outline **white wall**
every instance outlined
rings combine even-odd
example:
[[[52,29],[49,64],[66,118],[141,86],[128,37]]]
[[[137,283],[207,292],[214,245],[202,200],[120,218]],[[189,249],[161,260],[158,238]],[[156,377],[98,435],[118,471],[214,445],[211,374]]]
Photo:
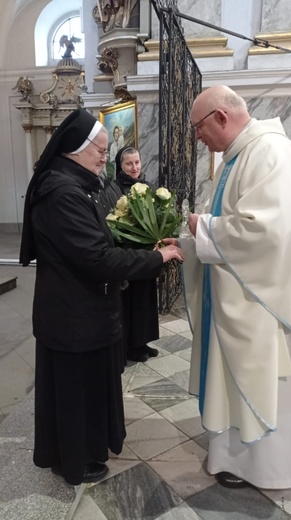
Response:
[[[21,96],[16,90],[12,90],[20,76],[29,76],[34,85],[35,91],[39,93],[53,85],[53,67],[35,67],[35,25],[43,9],[46,8],[47,24],[52,23],[58,17],[56,6],[62,7],[60,12],[71,11],[73,7],[80,7],[82,0],[0,0],[0,119],[1,129],[0,152],[0,226],[4,229],[17,230],[22,220],[24,199],[29,177],[27,169],[25,135],[21,125],[22,119],[22,113],[13,106],[22,102],[18,102]],[[43,41],[39,44],[44,45]]]
[[[0,227],[4,225],[17,227],[22,220],[24,196],[28,181],[28,173],[26,163],[25,134],[21,126],[21,113],[13,106],[19,102],[20,95],[13,88],[19,76],[33,76],[32,80],[37,94],[49,88],[53,84],[52,67],[35,67],[35,27],[43,8],[50,19],[57,16],[56,7],[70,11],[82,2],[78,0],[0,0],[0,119],[1,129],[0,152]],[[261,73],[255,70],[236,70],[226,71],[217,73],[203,73],[203,87],[219,82],[223,82],[241,90],[242,94],[252,99],[252,109],[256,114],[256,102],[261,108],[260,117],[270,114],[276,114],[280,108],[287,106],[282,96],[289,102],[288,93],[291,86],[287,69],[270,72],[267,85]],[[240,3],[240,10],[230,16],[227,7],[237,3],[233,0],[212,0],[209,4],[204,0],[187,0],[188,11],[198,18],[208,18],[209,14],[211,21],[217,23],[217,19],[213,20],[213,14],[207,12],[207,6],[211,9],[221,1],[221,25],[232,30],[250,35],[259,29],[261,16],[265,26],[272,27],[272,18],[276,0],[248,0]],[[147,148],[147,129],[153,122],[152,112],[153,102],[144,100],[148,95],[157,99],[157,90],[158,80],[149,73],[142,78],[132,78],[132,91],[136,90],[140,100],[139,113],[140,117],[139,136],[146,157],[150,157],[153,150]],[[90,17],[95,0],[84,0],[86,39],[86,58],[85,63],[86,83],[91,91],[93,77],[97,71],[96,55],[98,38],[96,25]],[[235,67],[242,68],[248,66],[245,62],[246,49],[238,44],[232,44],[236,48]],[[276,21],[279,15],[284,18],[284,6],[289,5],[290,0],[277,0]],[[276,69],[276,56],[271,60],[265,56],[266,64],[271,63],[271,68]],[[291,27],[291,19],[284,24],[285,30]],[[269,96],[268,103],[261,101],[264,94]],[[154,90],[148,84],[153,80]],[[290,121],[286,119],[285,124],[291,125]],[[207,61],[211,68],[211,58]],[[38,45],[44,45],[43,39]],[[208,67],[207,70],[215,70]]]

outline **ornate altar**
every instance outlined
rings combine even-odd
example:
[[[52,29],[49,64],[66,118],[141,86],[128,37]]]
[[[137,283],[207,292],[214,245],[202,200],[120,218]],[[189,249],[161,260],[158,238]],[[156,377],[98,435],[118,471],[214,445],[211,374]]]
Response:
[[[26,135],[26,145],[27,167],[30,177],[33,172],[33,166],[42,150],[39,149],[38,143],[41,139],[40,132],[45,133],[46,137],[46,142],[48,142],[54,130],[72,110],[78,108],[81,104],[81,94],[85,88],[84,79],[84,71],[78,61],[69,56],[59,61],[53,73],[53,83],[51,87],[37,94],[35,91],[32,81],[21,76],[14,87],[22,96],[19,100],[19,104],[15,104],[15,107],[22,112],[22,126]]]

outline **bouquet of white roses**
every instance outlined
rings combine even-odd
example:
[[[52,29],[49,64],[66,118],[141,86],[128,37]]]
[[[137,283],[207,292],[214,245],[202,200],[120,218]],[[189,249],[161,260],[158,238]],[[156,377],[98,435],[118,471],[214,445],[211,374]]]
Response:
[[[181,217],[176,211],[174,205],[175,193],[170,193],[166,188],[161,187],[154,191],[146,184],[142,183],[135,183],[128,194],[123,196],[118,200],[114,209],[106,218],[107,223],[110,228],[115,239],[120,242],[125,243],[131,242],[142,245],[144,247],[152,247],[156,244],[162,247],[162,239],[168,237],[174,237],[178,236],[179,228],[181,221]]]

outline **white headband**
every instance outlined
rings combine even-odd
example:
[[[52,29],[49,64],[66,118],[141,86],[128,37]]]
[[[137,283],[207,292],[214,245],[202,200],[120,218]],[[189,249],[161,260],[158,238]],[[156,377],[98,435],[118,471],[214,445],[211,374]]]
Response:
[[[103,125],[102,125],[100,121],[98,121],[97,120],[88,136],[80,147],[76,150],[72,152],[68,152],[71,154],[76,154],[80,152],[87,147],[90,143],[90,141],[94,139],[99,132]]]

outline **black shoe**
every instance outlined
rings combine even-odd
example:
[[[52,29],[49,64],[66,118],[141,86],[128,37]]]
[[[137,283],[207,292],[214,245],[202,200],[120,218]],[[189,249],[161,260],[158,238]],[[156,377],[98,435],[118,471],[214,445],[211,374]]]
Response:
[[[143,362],[147,361],[149,357],[149,354],[142,349],[140,348],[136,348],[138,349],[132,349],[128,350],[127,355],[127,359],[132,361]]]
[[[150,347],[147,345],[144,347],[143,348],[144,352],[148,353],[149,357],[157,357],[159,353],[159,351],[157,349]]]
[[[86,466],[82,480],[83,483],[86,483],[97,482],[102,479],[106,476],[109,470],[108,466],[103,463],[95,462]],[[63,474],[60,468],[58,467],[52,467],[51,470],[53,473],[64,478]]]
[[[82,480],[84,483],[97,482],[105,477],[109,471],[109,470],[108,466],[104,463],[95,462],[86,466],[84,473],[83,480]]]
[[[228,472],[220,472],[215,475],[216,480],[222,485],[222,486],[230,488],[242,488],[250,486],[251,485],[242,479]]]

